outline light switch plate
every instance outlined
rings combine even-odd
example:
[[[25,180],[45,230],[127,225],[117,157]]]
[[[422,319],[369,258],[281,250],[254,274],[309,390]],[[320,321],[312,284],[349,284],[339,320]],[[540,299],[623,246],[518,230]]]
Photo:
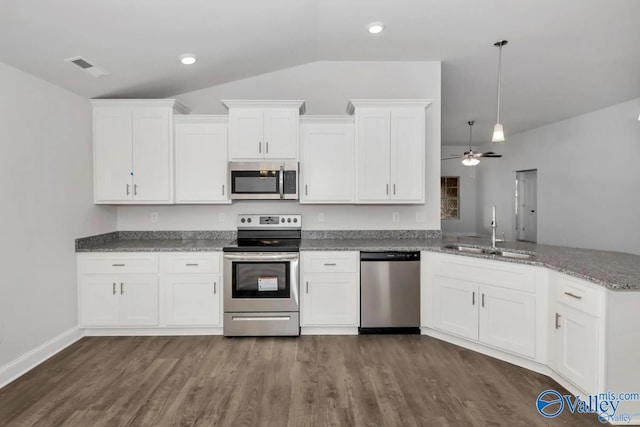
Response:
[[[220,212],[222,213],[219,213],[219,220],[220,222],[224,222],[225,220],[225,216],[224,212]]]
[[[157,223],[159,220],[159,213],[157,212],[151,212],[150,217],[151,224],[152,223]]]
[[[324,222],[325,220],[325,214],[323,212],[319,212],[321,213],[318,213],[318,222]]]

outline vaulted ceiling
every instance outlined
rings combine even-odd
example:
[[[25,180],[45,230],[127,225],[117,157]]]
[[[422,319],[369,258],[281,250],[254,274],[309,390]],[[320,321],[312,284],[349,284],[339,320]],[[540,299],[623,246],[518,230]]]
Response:
[[[467,120],[476,119],[475,135],[489,135],[495,116],[497,50],[492,44],[499,39],[510,40],[503,52],[503,93],[501,118],[507,132],[512,134],[640,96],[640,0],[219,0],[119,0],[97,1],[75,0],[1,0],[0,5],[0,61],[87,97],[166,97],[314,61],[325,60],[442,60],[443,144],[464,144],[467,140]],[[109,71],[110,76],[96,79],[71,66],[63,59],[82,55]],[[190,68],[179,64],[176,57],[185,52],[197,53],[198,65]],[[367,23],[383,20],[387,30],[375,37],[366,32]]]

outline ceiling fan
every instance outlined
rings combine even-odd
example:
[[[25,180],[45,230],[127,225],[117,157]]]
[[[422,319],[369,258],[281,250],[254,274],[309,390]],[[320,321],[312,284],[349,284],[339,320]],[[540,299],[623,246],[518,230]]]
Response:
[[[476,121],[468,121],[469,129],[469,150],[463,153],[463,155],[446,157],[440,160],[445,160],[458,159],[462,158],[462,164],[466,166],[474,166],[480,163],[479,157],[494,158],[499,158],[503,156],[492,152],[485,152],[485,153],[473,151],[471,146],[472,144],[472,127]]]

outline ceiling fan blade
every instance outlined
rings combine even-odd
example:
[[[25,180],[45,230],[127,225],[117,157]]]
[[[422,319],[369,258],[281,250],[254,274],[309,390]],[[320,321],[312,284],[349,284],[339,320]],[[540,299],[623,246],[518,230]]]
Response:
[[[446,160],[459,159],[463,157],[464,156],[453,156],[451,157],[443,158],[440,160]]]
[[[485,153],[484,152],[483,157],[492,158],[500,158],[503,156],[499,154],[491,154]]]

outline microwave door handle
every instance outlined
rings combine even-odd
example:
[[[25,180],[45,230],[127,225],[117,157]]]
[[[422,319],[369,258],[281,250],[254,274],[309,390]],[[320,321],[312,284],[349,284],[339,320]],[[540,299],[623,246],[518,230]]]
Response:
[[[280,199],[284,199],[284,165],[281,165],[280,168],[279,180],[280,192]]]

